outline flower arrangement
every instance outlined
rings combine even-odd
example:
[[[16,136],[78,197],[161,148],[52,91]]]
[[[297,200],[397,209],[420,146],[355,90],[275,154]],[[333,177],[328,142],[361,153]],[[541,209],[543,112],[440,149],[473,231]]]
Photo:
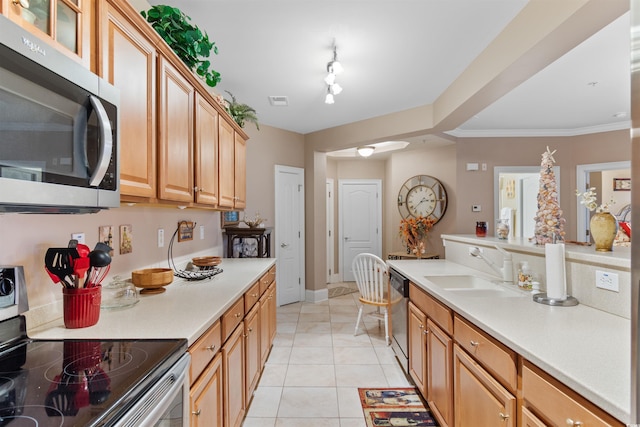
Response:
[[[403,241],[411,251],[415,255],[420,258],[422,254],[426,253],[426,247],[425,240],[429,231],[430,231],[436,221],[432,218],[419,216],[420,217],[412,217],[401,220],[399,232]]]
[[[597,205],[597,194],[595,191],[595,187],[590,187],[587,191],[582,193],[578,190],[576,190],[576,196],[581,198],[580,204],[584,205],[588,209],[591,211],[596,211],[596,213],[610,212],[611,205],[615,204],[615,202],[612,198],[608,202]]]

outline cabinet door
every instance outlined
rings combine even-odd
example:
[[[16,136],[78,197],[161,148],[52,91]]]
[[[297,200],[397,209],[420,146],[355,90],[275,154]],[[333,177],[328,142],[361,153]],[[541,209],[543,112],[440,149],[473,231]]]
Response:
[[[245,139],[237,133],[234,133],[234,139],[235,143],[234,148],[234,195],[235,199],[233,208],[241,210],[246,207],[246,143]]]
[[[452,426],[453,410],[453,377],[452,370],[453,342],[452,338],[441,329],[429,318],[427,321],[427,388],[428,402],[431,409],[437,418],[441,427],[447,427]]]
[[[545,424],[529,411],[526,407],[522,407],[522,424],[521,422],[522,427],[547,427]]]
[[[220,351],[205,370],[199,380],[191,387],[190,394],[190,427],[198,427],[222,426],[223,420],[223,399],[222,358]]]
[[[244,320],[245,330],[245,373],[246,377],[245,392],[245,401],[248,405],[250,401],[259,379],[261,371],[261,359],[260,346],[261,328],[259,312],[260,304],[256,304],[247,315]]]
[[[193,167],[193,153],[194,141],[193,137],[194,119],[194,88],[166,59],[160,56],[160,88],[159,95],[160,99],[159,116],[159,198],[165,200],[188,203],[193,201],[193,182],[194,178]]]
[[[101,76],[120,90],[120,174],[121,196],[156,197],[156,63],[157,53],[151,42],[142,35],[126,17],[119,12],[110,3],[106,3],[106,10],[102,18],[104,32],[101,36],[102,47]]]
[[[426,316],[415,306],[409,301],[408,329],[409,373],[417,388],[424,397],[427,398],[426,365],[426,335],[425,333],[427,321]]]
[[[222,352],[223,358],[224,406],[224,427],[237,427],[241,425],[246,410],[245,395],[245,367],[244,326],[242,322],[233,332],[223,347]]]
[[[271,302],[269,298],[269,292],[266,290],[260,299],[259,303],[260,307],[259,309],[260,325],[260,363],[263,367],[268,357],[271,346],[270,335],[270,327],[271,317],[270,313],[271,309]]]
[[[92,13],[90,0],[32,0],[27,8],[22,7],[19,1],[8,1],[6,15],[19,25],[36,36],[48,42],[58,50],[77,60],[92,71],[96,71],[91,62],[91,52],[92,32],[91,17]]]
[[[196,160],[195,167],[195,202],[210,205],[217,205],[218,201],[218,114],[214,107],[205,99],[196,93],[196,135],[195,156]]]
[[[268,297],[270,310],[269,315],[269,347],[271,347],[275,338],[277,331],[277,316],[276,293],[276,284],[275,279],[269,287],[267,291],[269,295]],[[275,269],[273,272],[275,273]]]
[[[235,166],[234,161],[235,139],[235,133],[233,128],[224,117],[220,117],[219,122],[219,206],[222,207],[234,208],[235,186]]]
[[[516,398],[512,395],[498,382],[491,376],[456,344],[454,348],[454,422],[456,427],[466,427],[470,426],[479,427],[514,427],[516,423]]]

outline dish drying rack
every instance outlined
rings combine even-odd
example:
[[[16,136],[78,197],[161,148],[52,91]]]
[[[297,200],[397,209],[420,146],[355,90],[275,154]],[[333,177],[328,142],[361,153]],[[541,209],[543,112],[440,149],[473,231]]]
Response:
[[[186,224],[186,221],[181,221],[173,234],[168,246],[168,263],[174,272],[174,276],[182,278],[191,281],[209,279],[223,272],[223,270],[217,266],[199,267],[193,266],[198,269],[190,270],[176,268],[172,251],[174,242],[180,230],[181,225]],[[195,227],[195,222],[192,226]]]

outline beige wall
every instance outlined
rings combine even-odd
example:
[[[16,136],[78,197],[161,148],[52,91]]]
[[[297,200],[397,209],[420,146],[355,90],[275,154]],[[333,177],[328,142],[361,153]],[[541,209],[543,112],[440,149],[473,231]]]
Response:
[[[1,252],[0,265],[24,265],[29,302],[32,309],[62,299],[61,285],[53,283],[44,270],[44,256],[48,247],[66,247],[73,232],[84,232],[86,236],[86,244],[93,248],[97,242],[99,226],[111,225],[115,227],[114,240],[115,252],[110,269],[109,278],[119,274],[129,278],[132,270],[155,265],[167,268],[167,252],[170,240],[179,220],[189,220],[197,223],[193,241],[175,242],[173,250],[174,258],[182,257],[188,254],[205,251],[211,255],[222,255],[222,240],[220,228],[220,216],[218,212],[188,209],[128,206],[92,214],[78,215],[5,214],[0,216],[0,233],[3,237],[4,247]],[[118,249],[120,242],[118,234],[119,226],[126,224],[131,225],[133,232],[133,253],[120,255]],[[165,247],[157,248],[157,231],[160,227],[165,230]],[[205,239],[199,240],[199,225],[205,226]],[[185,263],[177,268],[185,268]]]
[[[630,160],[631,150],[629,130],[570,137],[526,138],[474,138],[460,139],[457,143],[457,221],[455,233],[475,233],[475,222],[482,220],[492,225],[497,217],[494,212],[493,185],[493,169],[497,166],[540,166],[541,156],[548,146],[552,151],[557,150],[554,156],[556,163],[560,168],[560,205],[567,223],[565,229],[567,239],[576,240],[576,165]],[[466,163],[487,163],[487,171],[466,171]],[[482,206],[482,212],[471,212],[471,204],[478,204]]]

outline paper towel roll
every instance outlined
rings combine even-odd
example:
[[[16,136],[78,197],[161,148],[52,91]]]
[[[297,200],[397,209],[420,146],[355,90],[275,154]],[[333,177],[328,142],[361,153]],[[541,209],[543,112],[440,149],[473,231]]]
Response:
[[[560,243],[556,244],[545,244],[546,279],[547,297],[551,299],[560,300],[564,300],[567,298],[566,287],[565,254],[565,247],[564,243]]]

